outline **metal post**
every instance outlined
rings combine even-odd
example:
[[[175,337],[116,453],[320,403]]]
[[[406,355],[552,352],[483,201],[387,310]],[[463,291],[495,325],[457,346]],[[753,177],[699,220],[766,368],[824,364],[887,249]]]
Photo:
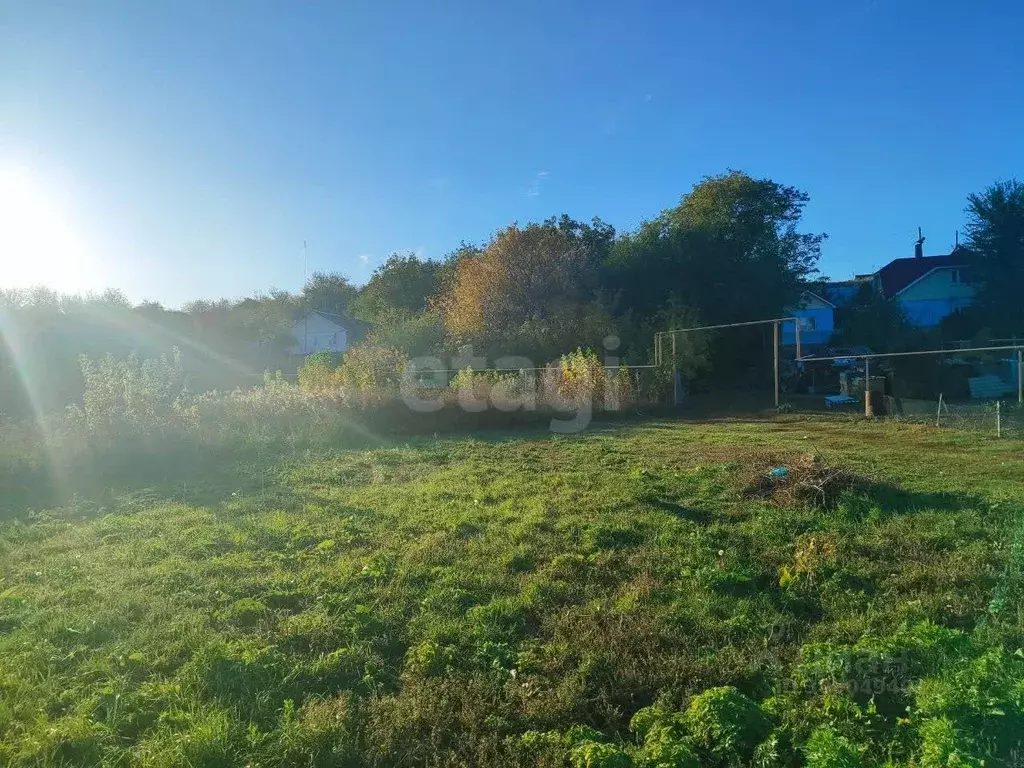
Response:
[[[1018,405],[1024,405],[1024,350],[1018,348],[1017,353],[1017,374],[1018,396]]]
[[[870,385],[870,359],[865,357],[864,398],[865,396],[864,407],[864,416],[869,418],[874,416],[873,407],[871,400]]]
[[[1001,401],[997,400],[996,403],[996,424],[997,438],[1001,437]]]
[[[773,323],[773,346],[774,368],[774,400],[776,409],[780,406],[780,381],[779,358],[779,322]]]
[[[309,355],[308,344],[308,319],[309,309],[306,305],[304,316],[304,327],[302,355]],[[307,272],[307,247],[306,240],[303,240],[303,290],[305,290],[308,281]]]
[[[940,393],[936,417],[936,427],[939,427],[940,425],[941,412],[943,403],[943,393]]]

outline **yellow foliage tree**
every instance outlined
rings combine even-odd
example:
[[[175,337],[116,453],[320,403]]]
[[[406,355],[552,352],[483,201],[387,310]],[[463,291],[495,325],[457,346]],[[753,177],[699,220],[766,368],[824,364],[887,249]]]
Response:
[[[531,224],[523,228],[513,225],[498,233],[483,251],[467,251],[458,258],[455,274],[440,302],[447,329],[456,342],[463,343],[480,341],[486,338],[489,342],[508,345],[509,341],[520,340],[533,327],[554,328],[570,339],[583,318],[593,309],[588,300],[592,296],[595,277],[588,250],[580,239],[550,224]],[[552,346],[556,340],[546,338],[538,347]]]

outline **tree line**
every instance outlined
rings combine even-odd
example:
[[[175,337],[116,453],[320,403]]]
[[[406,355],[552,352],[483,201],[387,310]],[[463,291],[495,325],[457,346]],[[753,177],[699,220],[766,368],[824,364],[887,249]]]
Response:
[[[292,323],[310,309],[341,316],[356,339],[408,354],[449,356],[468,345],[489,359],[505,355],[523,355],[541,364],[580,347],[600,350],[610,336],[618,340],[616,353],[629,363],[649,363],[654,331],[685,325],[726,323],[777,317],[798,302],[802,291],[824,278],[818,268],[824,233],[805,232],[802,215],[810,197],[799,189],[735,170],[703,179],[672,206],[624,233],[597,218],[585,223],[564,215],[536,223],[508,225],[481,244],[463,243],[441,261],[408,254],[392,254],[361,287],[339,273],[314,273],[298,293],[274,290],[240,300],[193,301],[174,311],[152,301],[133,306],[115,290],[91,297],[63,297],[43,288],[0,292],[3,347],[0,351],[0,411],[61,407],[80,393],[79,355],[163,354],[178,346],[196,387],[221,388],[243,384],[266,368],[289,367]],[[956,317],[955,336],[988,330],[996,336],[1024,332],[1024,304],[1016,296],[1024,282],[1024,186],[1013,179],[968,196],[966,252],[979,285],[978,301],[968,313]],[[843,340],[891,347],[907,324],[893,304],[866,293],[852,307]],[[709,348],[701,369],[734,380],[766,346],[765,333],[757,330],[720,336]]]

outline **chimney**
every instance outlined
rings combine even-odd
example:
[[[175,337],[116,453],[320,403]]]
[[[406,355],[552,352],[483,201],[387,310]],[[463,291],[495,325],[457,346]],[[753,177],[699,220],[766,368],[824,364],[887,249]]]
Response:
[[[919,259],[923,257],[923,244],[926,238],[921,234],[921,229],[919,226],[919,236],[915,244],[915,258]]]

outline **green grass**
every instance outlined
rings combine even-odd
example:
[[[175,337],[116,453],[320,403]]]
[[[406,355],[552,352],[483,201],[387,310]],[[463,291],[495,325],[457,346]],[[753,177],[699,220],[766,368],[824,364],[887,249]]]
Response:
[[[660,422],[560,437],[538,432],[410,443],[355,451],[335,448],[189,462],[140,488],[126,481],[0,525],[0,765],[302,766],[311,765],[862,765],[1019,765],[1024,726],[1024,621],[1020,614],[1024,588],[1024,447],[1019,441],[825,418],[693,424]],[[782,457],[812,450],[872,481],[831,511],[780,508],[741,496],[750,457],[767,449]]]

